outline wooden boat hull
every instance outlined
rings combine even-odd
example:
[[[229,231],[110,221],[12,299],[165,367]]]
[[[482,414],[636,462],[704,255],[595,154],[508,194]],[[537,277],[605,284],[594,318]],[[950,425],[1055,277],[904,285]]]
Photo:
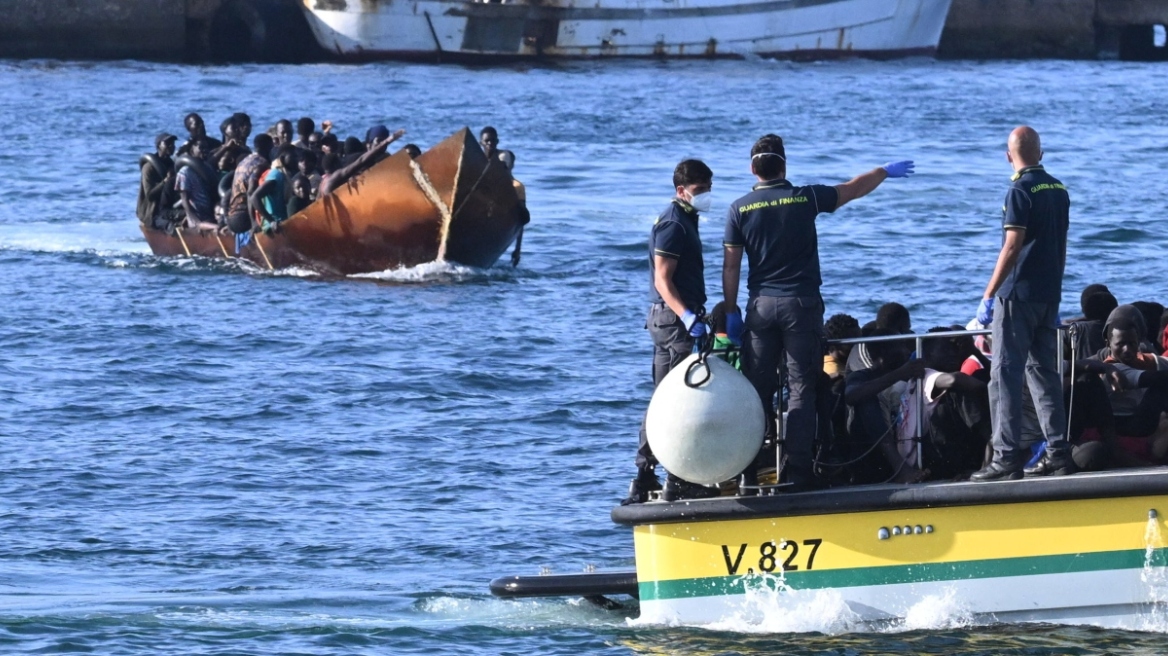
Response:
[[[613,511],[614,521],[633,527],[642,622],[706,625],[732,621],[761,624],[777,631],[862,629],[866,625],[931,618],[935,621],[1039,621],[1136,629],[1150,629],[1168,596],[1168,554],[1163,513],[1168,509],[1168,469],[1157,469],[1008,482],[859,487],[813,493],[624,506]],[[811,607],[831,618],[797,616]]]
[[[515,192],[509,171],[499,161],[488,161],[466,127],[413,160],[401,150],[282,223],[277,233],[253,235],[252,242],[236,255],[233,237],[182,229],[182,237],[143,227],[143,233],[155,255],[174,256],[241,257],[266,268],[305,267],[328,275],[348,275],[375,272],[440,260],[483,268],[491,266],[514,241],[521,226],[521,204]]]

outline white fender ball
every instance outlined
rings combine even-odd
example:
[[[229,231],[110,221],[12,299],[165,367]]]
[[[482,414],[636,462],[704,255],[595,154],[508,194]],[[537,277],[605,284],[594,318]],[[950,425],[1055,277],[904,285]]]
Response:
[[[688,376],[690,384],[702,383],[694,388],[686,384],[687,372],[698,357],[695,353],[673,368],[657,387],[650,402],[646,418],[646,433],[652,452],[667,471],[691,483],[713,485],[737,476],[755,457],[762,444],[765,427],[765,416],[760,399],[750,382],[729,364],[715,356],[708,356],[709,379],[705,381],[706,367],[699,365]]]

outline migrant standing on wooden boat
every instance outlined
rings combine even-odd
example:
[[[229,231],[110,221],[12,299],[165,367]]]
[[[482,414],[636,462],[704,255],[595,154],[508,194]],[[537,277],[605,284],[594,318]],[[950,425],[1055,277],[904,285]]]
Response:
[[[700,160],[689,159],[679,163],[673,173],[675,197],[654,223],[649,239],[650,303],[646,324],[654,345],[652,372],[655,388],[672,369],[693,351],[694,342],[705,335],[704,306],[706,299],[702,245],[698,227],[698,213],[710,209],[713,172]],[[657,463],[642,423],[636,460],[637,475],[630,485],[629,496],[621,503],[639,503],[647,501],[649,492],[662,489],[655,472]],[[689,486],[669,475],[667,482],[671,487],[685,488],[692,495],[701,495],[702,486]]]
[[[994,456],[988,465],[971,476],[974,481],[1011,480],[1021,478],[1027,457],[1022,448],[1023,375],[1030,389],[1046,446],[1042,459],[1025,473],[1029,475],[1064,475],[1076,471],[1067,434],[1060,376],[1057,369],[1058,314],[1065,265],[1070,202],[1066,187],[1040,165],[1043,153],[1038,132],[1024,125],[1009,134],[1007,157],[1015,172],[1003,206],[1003,244],[979,308],[978,319],[982,324],[992,323],[993,353],[990,388]]]
[[[906,177],[914,171],[912,161],[892,162],[837,186],[812,185],[795,188],[787,179],[785,148],[782,138],[770,133],[759,139],[751,149],[751,170],[758,181],[751,192],[731,204],[727,215],[724,244],[723,289],[727,316],[742,317],[737,303],[743,250],[748,257],[748,298],[743,345],[743,371],[757,391],[767,413],[766,440],[772,443],[776,440],[774,396],[779,386],[777,368],[784,351],[790,389],[785,443],[787,480],[794,492],[816,487],[812,466],[812,446],[816,430],[815,389],[822,372],[824,304],[820,295],[821,280],[815,221],[819,213],[831,213],[849,202],[869,194],[886,179]],[[758,467],[777,465],[764,460],[774,449],[763,448],[755,462],[744,472],[748,486],[756,484]]]

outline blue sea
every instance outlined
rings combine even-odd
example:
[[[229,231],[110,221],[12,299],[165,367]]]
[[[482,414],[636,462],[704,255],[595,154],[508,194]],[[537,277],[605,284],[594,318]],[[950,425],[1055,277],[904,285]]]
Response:
[[[776,609],[769,621],[711,628],[637,626],[635,604],[609,612],[572,599],[508,601],[491,598],[486,583],[496,575],[632,568],[632,534],[610,522],[609,511],[627,491],[640,419],[650,395],[650,341],[643,327],[648,287],[646,234],[672,194],[671,169],[683,157],[703,158],[714,171],[714,208],[702,222],[709,290],[718,295],[723,212],[751,186],[748,149],[767,131],[784,136],[793,181],[839,183],[890,160],[915,159],[915,177],[888,181],[874,193],[818,221],[827,310],[870,320],[883,301],[908,305],[916,329],[971,320],[996,257],[1003,199],[1011,172],[1003,151],[1011,127],[1030,123],[1044,137],[1045,163],[1071,189],[1072,229],[1063,314],[1076,313],[1082,286],[1104,281],[1121,301],[1168,300],[1164,271],[1168,137],[1168,66],[1115,62],[943,62],[915,59],[891,62],[605,62],[487,69],[403,64],[210,67],[132,63],[0,62],[0,278],[0,653],[142,654],[1156,654],[1168,651],[1164,633],[973,623],[956,603],[923,626],[847,627],[807,610]],[[230,112],[247,111],[261,130],[281,118],[332,119],[343,137],[383,122],[425,148],[464,126],[498,128],[502,147],[514,150],[532,215],[518,269],[503,260],[485,271],[442,262],[350,279],[322,279],[303,269],[268,272],[244,263],[154,257],[134,217],[139,158],[163,129],[181,135],[184,114],[199,111],[212,129]]]

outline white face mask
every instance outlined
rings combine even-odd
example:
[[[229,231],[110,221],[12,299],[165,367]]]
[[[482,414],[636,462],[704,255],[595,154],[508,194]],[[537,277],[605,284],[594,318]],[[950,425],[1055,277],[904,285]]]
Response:
[[[689,203],[697,212],[707,212],[710,210],[712,202],[712,197],[711,192],[704,192],[699,194],[692,196]]]

